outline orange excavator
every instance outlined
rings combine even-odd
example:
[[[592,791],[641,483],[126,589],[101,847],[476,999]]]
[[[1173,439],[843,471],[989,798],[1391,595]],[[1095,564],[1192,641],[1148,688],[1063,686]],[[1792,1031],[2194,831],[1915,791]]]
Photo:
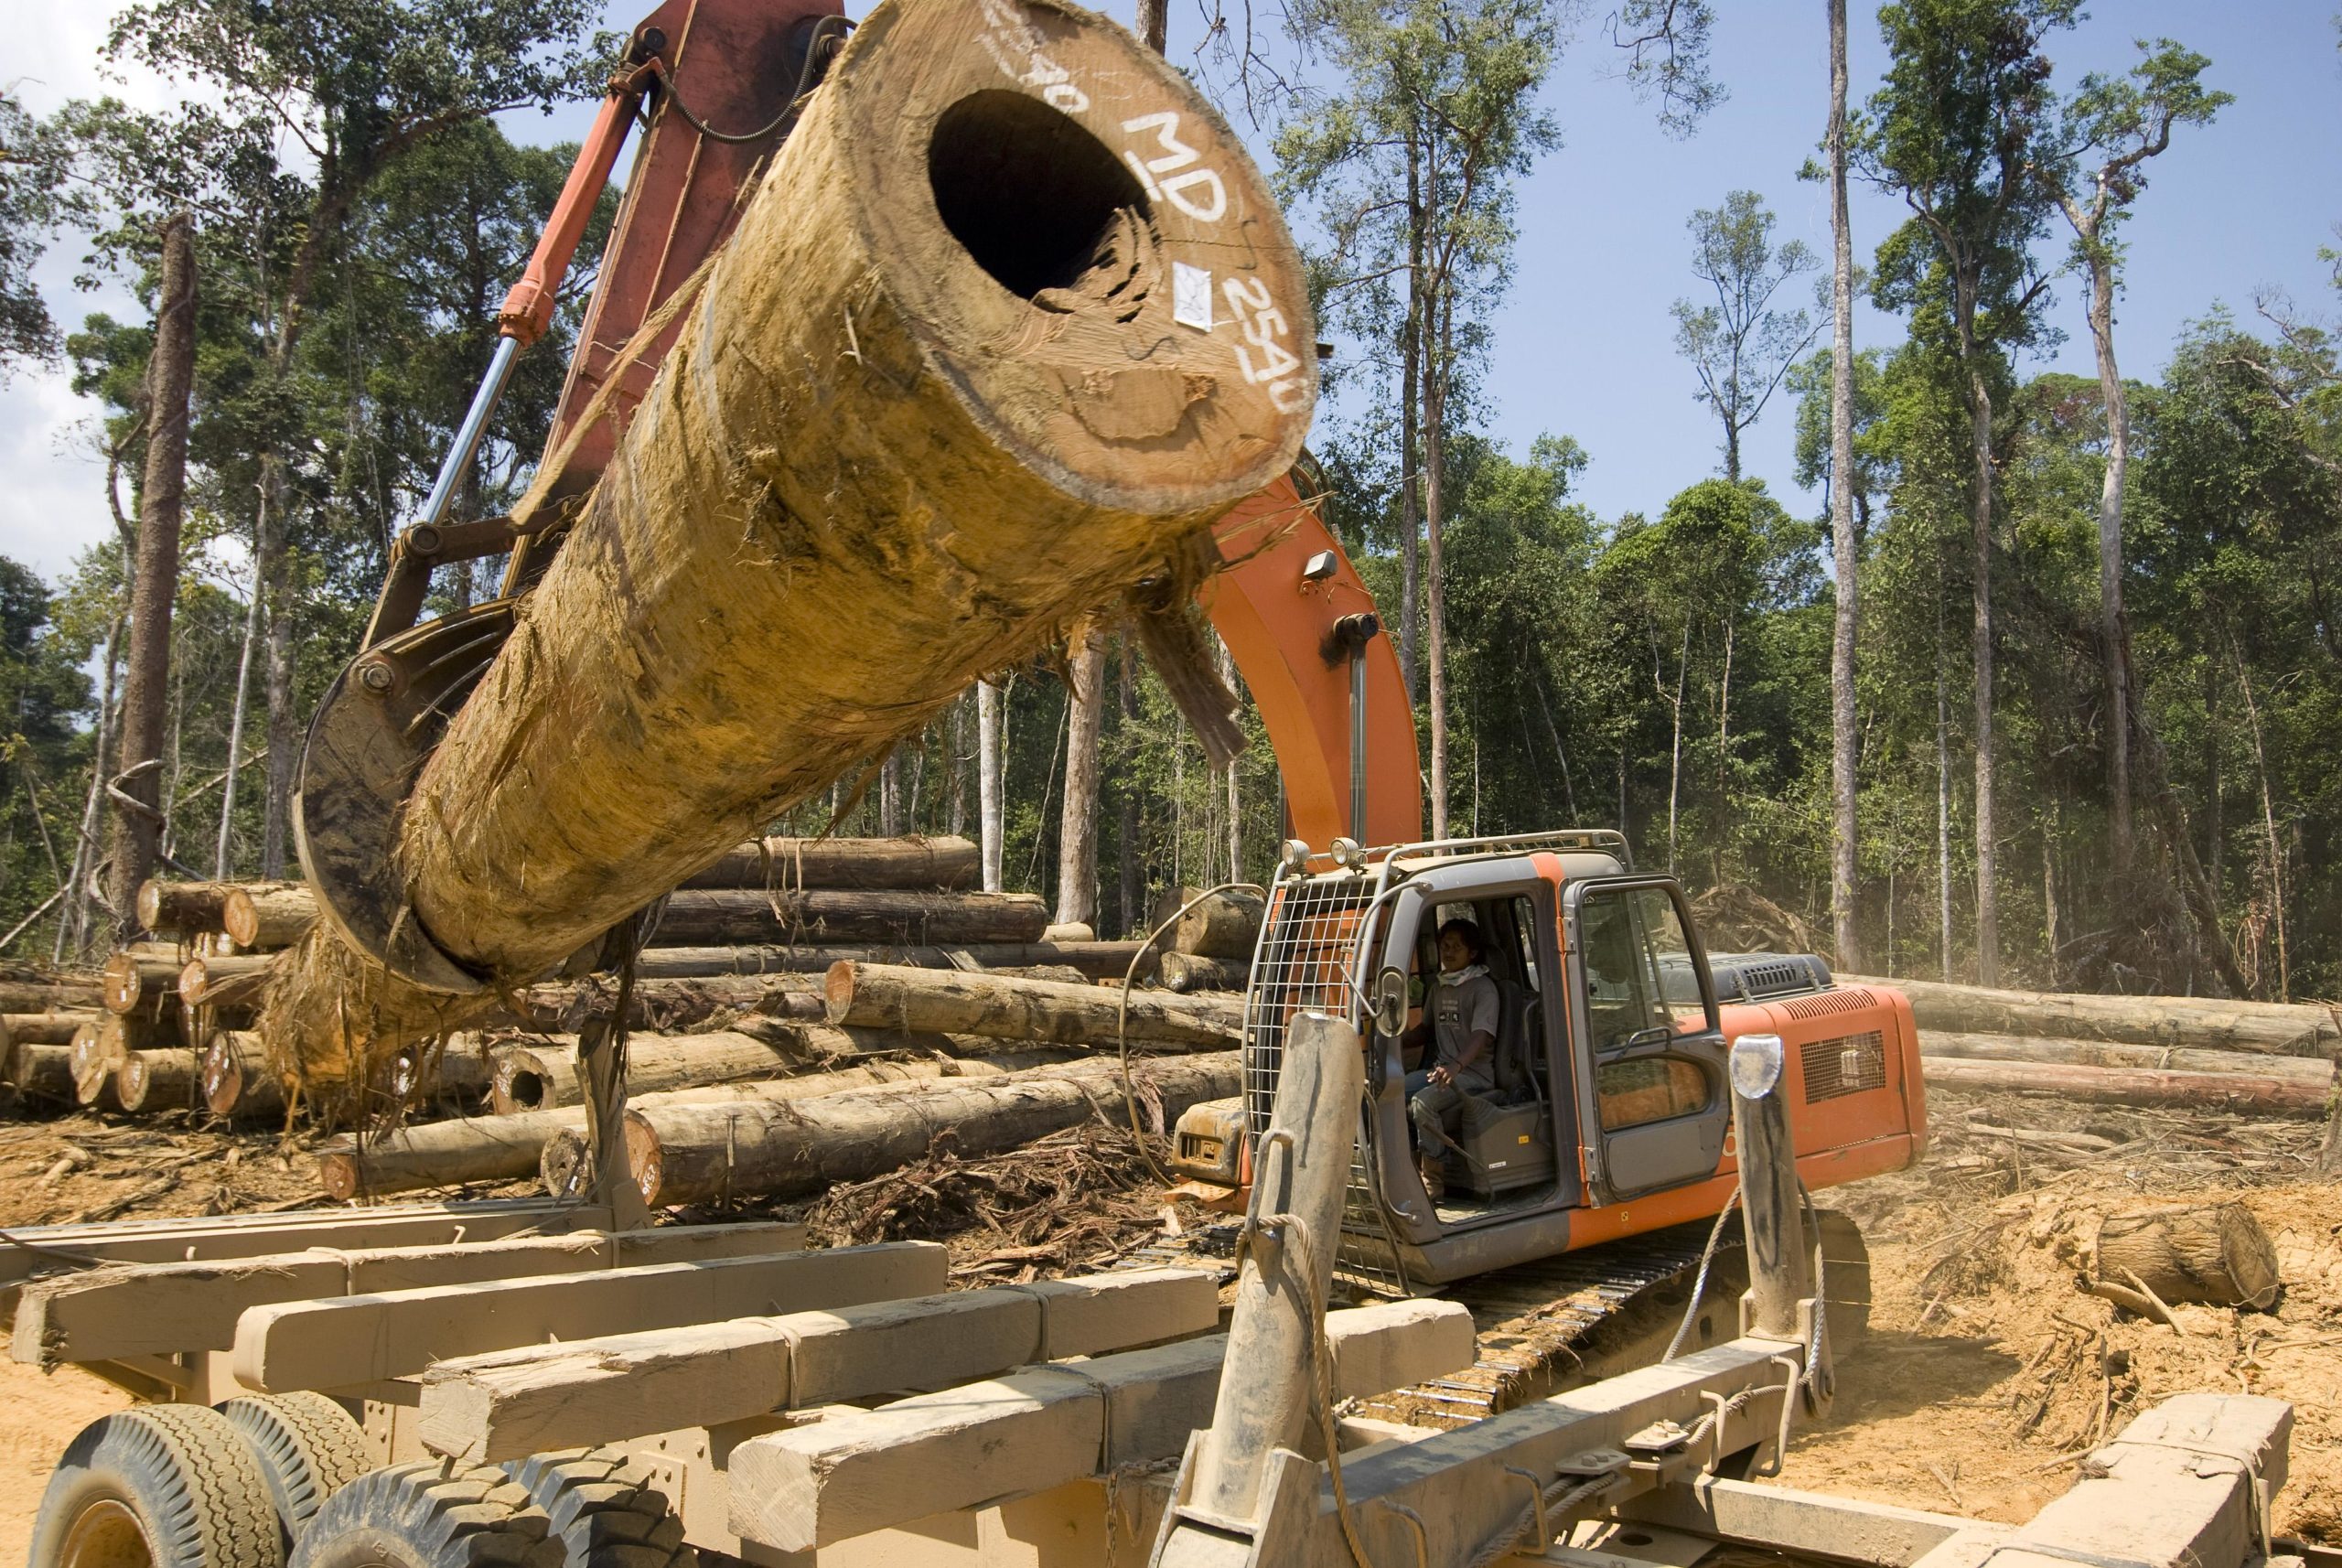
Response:
[[[1596,829],[1425,843],[1413,705],[1370,595],[1303,489],[1321,490],[1306,466],[1230,512],[1216,532],[1223,564],[1199,598],[1256,702],[1281,771],[1290,826],[1250,975],[1245,1095],[1189,1112],[1175,1137],[1179,1173],[1229,1196],[1243,1191],[1269,1121],[1290,1026],[1304,1012],[1343,1019],[1367,1041],[1366,1094],[1342,1219],[1341,1276],[1355,1289],[1391,1294],[1445,1286],[1473,1305],[1484,1332],[1481,1366],[1417,1394],[1459,1422],[1543,1391],[1642,1304],[1716,1263],[1701,1240],[1736,1190],[1726,1054],[1736,1036],[1778,1036],[1799,1177],[1813,1189],[1908,1165],[1923,1152],[1925,1118],[1914,1017],[1898,993],[1837,984],[1810,955],[1709,953],[1672,879],[1637,872],[1622,834]],[[536,252],[503,306],[496,354],[420,519],[398,539],[366,643],[424,649],[446,712],[484,668],[561,541],[558,506],[538,509],[554,525],[523,536],[506,519],[451,519],[448,509],[517,357],[549,327],[559,285],[631,127],[643,132],[546,447],[555,497],[590,489],[677,329],[660,311],[715,249],[851,27],[831,0],[669,0],[636,29]],[[1464,1095],[1434,1148],[1409,1115],[1410,1040],[1439,972],[1436,931],[1459,917],[1473,922],[1499,1002],[1488,1086]],[[500,599],[418,626],[434,566],[510,553]],[[1834,1295],[1859,1312],[1867,1298],[1859,1234],[1825,1214],[1818,1226]],[[329,899],[334,868],[306,865],[304,868]]]

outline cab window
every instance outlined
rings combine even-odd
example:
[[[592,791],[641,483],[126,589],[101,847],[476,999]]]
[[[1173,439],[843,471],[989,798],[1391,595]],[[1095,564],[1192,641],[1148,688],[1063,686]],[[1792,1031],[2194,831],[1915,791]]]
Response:
[[[1706,1110],[1711,1093],[1708,1077],[1696,1064],[1685,1058],[1671,1057],[1642,1057],[1602,1065],[1596,1070],[1596,1092],[1600,1123],[1604,1132],[1615,1132]]]
[[[1713,1027],[1685,926],[1667,889],[1658,886],[1590,889],[1580,906],[1579,938],[1585,978],[1590,1042],[1596,1055],[1624,1047],[1638,1036],[1658,1027],[1672,1036]]]

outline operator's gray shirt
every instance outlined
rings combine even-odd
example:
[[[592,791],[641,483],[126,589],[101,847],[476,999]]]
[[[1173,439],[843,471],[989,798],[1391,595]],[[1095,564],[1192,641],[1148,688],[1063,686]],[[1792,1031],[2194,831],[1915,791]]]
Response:
[[[1501,995],[1495,981],[1484,972],[1455,984],[1434,983],[1431,1007],[1434,1028],[1436,1062],[1452,1066],[1467,1053],[1473,1035],[1484,1033],[1491,1036],[1492,1045],[1476,1062],[1456,1071],[1457,1086],[1473,1090],[1485,1090],[1494,1086],[1494,1042],[1500,1035]]]

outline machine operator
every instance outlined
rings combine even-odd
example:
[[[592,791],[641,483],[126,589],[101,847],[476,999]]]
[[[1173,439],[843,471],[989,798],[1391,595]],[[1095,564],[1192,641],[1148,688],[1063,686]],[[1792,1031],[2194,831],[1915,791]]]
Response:
[[[1434,1203],[1445,1197],[1444,1155],[1454,1144],[1448,1132],[1469,1095],[1487,1095],[1495,1088],[1495,1058],[1502,1004],[1500,992],[1486,963],[1486,941],[1477,922],[1457,917],[1442,924],[1438,935],[1440,974],[1423,1020],[1402,1038],[1410,1048],[1433,1047],[1430,1064],[1405,1076],[1410,1115],[1417,1134],[1419,1172],[1428,1196]]]

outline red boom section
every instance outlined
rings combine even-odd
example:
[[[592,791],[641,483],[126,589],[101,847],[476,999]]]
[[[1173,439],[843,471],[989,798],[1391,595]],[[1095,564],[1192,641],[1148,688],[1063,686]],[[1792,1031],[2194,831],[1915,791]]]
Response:
[[[1365,645],[1366,818],[1362,827],[1350,822],[1351,677],[1348,656],[1333,647],[1334,625],[1346,615],[1376,612],[1376,603],[1316,509],[1304,501],[1289,476],[1241,504],[1218,525],[1215,534],[1227,566],[1206,585],[1199,602],[1224,639],[1261,713],[1284,781],[1291,832],[1322,853],[1337,835],[1370,846],[1414,842],[1423,834],[1423,798],[1414,717],[1390,635],[1380,633]],[[1312,575],[1308,567],[1330,552],[1332,573]]]

